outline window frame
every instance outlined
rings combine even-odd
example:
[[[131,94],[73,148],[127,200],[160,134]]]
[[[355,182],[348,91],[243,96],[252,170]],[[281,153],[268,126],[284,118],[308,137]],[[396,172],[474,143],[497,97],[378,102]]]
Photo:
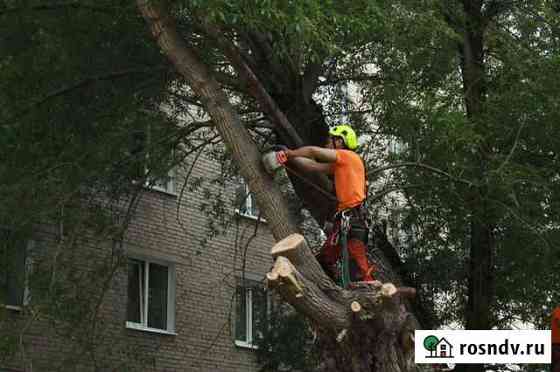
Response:
[[[177,166],[173,166],[167,173],[168,180],[165,183],[165,187],[157,184],[158,180],[157,179],[151,180],[149,178],[149,173],[150,171],[148,166],[150,154],[148,150],[146,153],[145,166],[144,166],[147,177],[145,184],[146,188],[174,196],[177,196]],[[175,153],[175,149],[170,149],[171,155],[173,157]]]
[[[238,208],[235,209],[235,213],[240,216],[246,218],[266,223],[268,221],[261,216],[259,220],[259,214],[246,213],[249,211],[253,211],[253,208],[260,212],[253,194],[250,190],[248,186],[244,181],[240,186],[244,186],[244,195],[243,206],[244,211],[237,206]]]
[[[150,181],[146,181],[146,185],[145,186],[150,189],[153,190],[164,193],[169,195],[176,196],[178,195],[176,187],[177,186],[176,181],[176,169],[174,166],[168,173],[169,178],[166,183],[166,187],[163,187],[156,184],[150,185]]]
[[[177,335],[176,330],[176,263],[163,260],[148,256],[133,254],[127,256],[127,265],[129,260],[133,260],[142,261],[144,268],[144,286],[142,295],[146,300],[143,305],[143,311],[140,316],[144,318],[138,323],[128,320],[128,303],[129,297],[128,288],[129,284],[128,273],[128,264],[127,267],[127,278],[126,282],[127,288],[126,302],[127,302],[125,328],[129,329],[168,335]],[[166,329],[155,328],[148,326],[148,320],[149,298],[148,294],[149,288],[149,264],[151,263],[167,267],[168,271],[167,286],[167,320]]]
[[[236,329],[234,329],[234,344],[239,347],[251,349],[258,349],[258,345],[254,344],[255,339],[253,335],[253,289],[258,287],[264,291],[266,298],[266,312],[267,318],[270,318],[271,310],[271,297],[270,293],[264,285],[260,281],[249,279],[245,279],[244,282],[240,280],[235,289],[236,291],[240,288],[244,290],[245,294],[244,298],[245,306],[245,328],[246,340],[237,340]],[[237,313],[238,307],[236,303],[235,321],[233,325],[237,326]],[[246,285],[248,284],[254,284],[252,285]]]
[[[144,134],[145,134],[144,142],[142,145],[144,154],[143,159],[142,170],[144,173],[145,180],[143,185],[145,188],[173,196],[177,196],[177,184],[178,172],[176,164],[167,172],[167,179],[165,186],[157,185],[158,179],[155,178],[150,179],[150,169],[149,165],[151,152],[150,151],[152,140],[152,124],[147,122]],[[169,150],[173,159],[175,153],[175,149],[171,148]],[[139,180],[134,180],[133,183],[138,183]]]
[[[24,251],[24,262],[23,266],[24,274],[23,280],[22,297],[21,305],[9,304],[0,302],[0,306],[8,310],[20,312],[23,311],[24,307],[28,306],[30,302],[29,275],[31,271],[32,261],[29,253],[32,251],[35,245],[35,241],[32,239],[26,239],[23,241]],[[0,226],[1,229],[8,231],[13,231],[10,229],[4,228]]]

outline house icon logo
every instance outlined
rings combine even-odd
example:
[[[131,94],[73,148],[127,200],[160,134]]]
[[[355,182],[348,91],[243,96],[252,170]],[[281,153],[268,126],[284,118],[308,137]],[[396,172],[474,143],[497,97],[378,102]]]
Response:
[[[453,358],[452,350],[453,346],[444,338],[439,339],[435,335],[431,335],[424,338],[423,344],[424,348],[429,351],[429,355],[426,355],[427,358]]]

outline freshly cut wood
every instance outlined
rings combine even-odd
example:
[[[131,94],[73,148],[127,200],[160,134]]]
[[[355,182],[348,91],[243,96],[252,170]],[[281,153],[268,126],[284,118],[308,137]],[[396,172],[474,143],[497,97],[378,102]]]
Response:
[[[390,298],[394,296],[398,291],[396,287],[391,283],[387,283],[383,284],[380,291],[382,296],[388,298]]]
[[[303,276],[293,264],[285,256],[278,256],[271,270],[266,277],[278,280],[271,282],[281,295],[285,299],[299,312],[311,318],[314,323],[337,332],[351,325],[351,318],[348,310],[349,302],[344,307],[325,294],[314,282]]]
[[[306,244],[305,239],[301,234],[294,233],[281,240],[272,247],[271,252],[272,257],[275,258],[279,256],[283,256],[287,258],[291,261],[295,258],[296,252],[298,248],[302,248]]]
[[[355,313],[361,312],[362,308],[361,304],[357,301],[353,301],[351,304],[351,310]]]
[[[279,277],[279,276],[278,272],[274,271],[272,271],[266,274],[267,280],[272,281],[277,281]]]
[[[293,266],[289,260],[289,259],[283,256],[280,256],[276,258],[276,259],[274,267],[276,272],[282,277],[286,277],[293,273]]]
[[[297,279],[295,275],[295,269],[289,260],[285,257],[279,256],[276,260],[275,264],[273,268],[273,272],[276,272],[282,278],[284,283],[289,285],[294,294],[295,298],[299,298],[303,296],[303,285]]]

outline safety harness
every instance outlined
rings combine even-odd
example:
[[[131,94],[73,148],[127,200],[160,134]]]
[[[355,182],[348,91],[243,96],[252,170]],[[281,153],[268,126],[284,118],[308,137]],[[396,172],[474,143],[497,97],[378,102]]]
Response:
[[[331,244],[340,244],[341,248],[341,285],[343,288],[347,288],[351,282],[350,273],[350,256],[348,248],[348,241],[351,239],[359,239],[367,246],[369,231],[369,224],[365,214],[367,210],[363,202],[358,206],[340,211],[335,214],[334,219],[335,224],[333,233],[331,237]],[[363,228],[357,225],[352,226],[351,221],[352,215],[363,224]]]

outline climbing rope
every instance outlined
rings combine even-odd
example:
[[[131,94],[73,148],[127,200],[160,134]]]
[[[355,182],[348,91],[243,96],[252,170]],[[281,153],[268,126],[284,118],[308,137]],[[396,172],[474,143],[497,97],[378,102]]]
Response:
[[[336,196],[326,190],[313,182],[294,169],[284,164],[284,166],[288,172],[292,174],[298,178],[304,183],[318,191],[330,200],[333,201],[337,201]]]

